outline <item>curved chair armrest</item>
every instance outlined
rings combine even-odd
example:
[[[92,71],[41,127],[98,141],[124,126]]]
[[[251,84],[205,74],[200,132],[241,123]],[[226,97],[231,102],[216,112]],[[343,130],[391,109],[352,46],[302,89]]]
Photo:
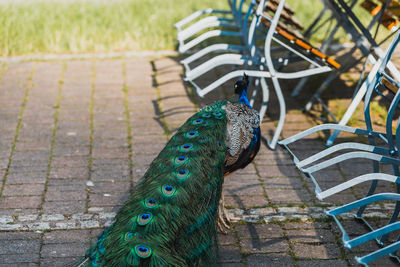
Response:
[[[363,151],[358,151],[356,152],[349,152],[335,157],[314,165],[310,167],[306,168],[299,168],[302,172],[307,173],[312,173],[331,166],[346,160],[357,158],[363,158],[381,162],[386,163],[394,164],[400,166],[400,160],[389,156],[385,156],[369,152]]]
[[[320,131],[329,130],[337,130],[344,131],[352,133],[358,133],[366,135],[369,133],[365,130],[352,127],[339,125],[337,124],[321,124],[323,125],[318,125],[303,131],[299,133],[285,139],[278,142],[278,144],[283,145],[285,146],[297,141],[307,136]]]
[[[242,65],[246,64],[249,65],[253,65],[253,61],[248,57],[238,54],[228,53],[230,54],[224,54],[216,56],[210,59],[198,66],[187,72],[186,75],[185,79],[188,80],[194,80],[202,75],[219,66],[226,65]]]
[[[344,246],[349,249],[350,249],[366,242],[374,239],[392,232],[400,229],[400,222],[397,222],[390,224],[382,227],[373,231],[360,236],[344,243]]]
[[[179,46],[179,52],[181,53],[185,53],[190,49],[202,42],[210,38],[220,36],[225,36],[242,37],[244,33],[240,32],[229,31],[217,30],[212,30],[206,32],[202,34],[185,44]]]
[[[298,162],[296,165],[299,168],[301,168],[330,155],[334,153],[342,150],[346,150],[350,149],[366,151],[375,153],[383,155],[388,155],[390,154],[389,149],[384,148],[371,145],[369,145],[353,142],[344,142],[346,143],[341,143],[325,149],[309,157]]]
[[[356,201],[350,203],[334,209],[329,210],[325,210],[325,213],[330,216],[336,216],[342,213],[348,212],[349,211],[369,204],[377,201],[388,200],[396,201],[400,201],[400,194],[392,193],[378,193],[380,194],[375,194]]]
[[[357,257],[356,255],[355,259],[357,262],[365,266],[369,266],[367,264],[372,261],[373,261],[383,256],[387,255],[396,251],[400,249],[400,241],[397,241],[397,242],[370,253],[368,255],[361,257]],[[396,255],[396,257],[399,262],[399,259]]]
[[[205,18],[204,18],[191,25],[178,33],[177,37],[178,41],[183,41],[193,36],[203,30],[208,28],[217,27],[222,27],[239,28],[240,26],[233,22],[235,21],[231,19],[223,19],[216,16],[210,16]]]
[[[324,191],[316,193],[316,197],[321,201],[326,198],[330,196],[345,190],[361,183],[373,180],[379,180],[391,182],[396,183],[400,183],[400,177],[392,175],[381,173],[368,173],[370,174],[365,174],[354,178],[350,180],[330,188]]]
[[[174,24],[174,28],[175,27],[179,30],[185,25],[189,23],[199,17],[206,14],[216,13],[225,14],[231,14],[232,12],[233,11],[224,10],[220,10],[209,8],[205,8],[207,9],[199,10],[193,13]]]
[[[247,47],[239,45],[234,45],[221,43],[219,44],[215,44],[208,46],[193,54],[180,61],[180,63],[184,65],[186,69],[186,71],[189,71],[188,65],[193,62],[210,53],[215,52],[224,52],[243,51],[247,49]]]

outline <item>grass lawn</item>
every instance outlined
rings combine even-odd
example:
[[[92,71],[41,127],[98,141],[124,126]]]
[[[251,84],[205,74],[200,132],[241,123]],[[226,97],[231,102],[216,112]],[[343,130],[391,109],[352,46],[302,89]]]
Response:
[[[61,2],[41,1],[35,0],[17,4],[0,4],[0,56],[5,56],[48,53],[79,53],[136,50],[174,50],[176,43],[175,38],[176,32],[173,26],[175,22],[196,10],[207,7],[222,8],[227,8],[227,0],[133,0],[102,2],[83,1]],[[309,25],[318,12],[323,8],[320,0],[288,0],[289,5],[296,11],[296,16],[305,26]],[[319,42],[324,39],[324,30],[315,36],[313,41]],[[363,17],[370,19],[368,14],[358,8],[357,12],[364,12]],[[341,42],[345,36],[342,32],[339,36]]]
[[[202,0],[126,0],[99,3],[87,1],[60,2],[32,1],[21,4],[8,4],[0,5],[0,55],[5,56],[44,53],[71,53],[137,50],[149,50],[174,49],[175,38],[176,34],[173,27],[174,23],[186,15],[199,9],[212,6],[221,8],[226,6],[226,1]]]

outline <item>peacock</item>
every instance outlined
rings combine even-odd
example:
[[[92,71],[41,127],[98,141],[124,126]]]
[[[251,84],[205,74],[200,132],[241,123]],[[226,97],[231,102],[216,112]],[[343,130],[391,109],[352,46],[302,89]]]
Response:
[[[224,177],[238,169],[247,166],[255,157],[260,147],[260,119],[258,114],[251,106],[247,97],[248,78],[245,74],[242,79],[235,83],[235,93],[239,95],[239,102],[219,101],[202,109],[191,117],[182,125],[155,159],[136,187],[132,195],[117,214],[112,225],[101,234],[96,242],[86,253],[86,258],[79,266],[216,266],[217,250],[217,226],[221,220],[220,202]]]

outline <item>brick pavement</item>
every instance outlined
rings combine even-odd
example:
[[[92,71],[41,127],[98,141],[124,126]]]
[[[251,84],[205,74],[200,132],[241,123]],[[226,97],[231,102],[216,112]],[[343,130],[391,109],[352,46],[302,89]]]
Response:
[[[181,80],[182,69],[174,58],[137,57],[133,58],[27,62],[0,64],[0,180],[0,266],[63,266],[77,261],[104,227],[108,226],[118,210],[154,158],[177,128],[195,111],[216,99],[232,99],[232,83],[208,95],[206,99],[200,99],[184,87]],[[227,178],[224,187],[226,205],[234,223],[228,235],[220,235],[219,260],[222,266],[355,266],[354,255],[343,248],[337,226],[323,215],[324,207],[351,201],[362,195],[362,190],[349,190],[322,203],[314,198],[312,184],[298,173],[286,152],[279,149],[273,152],[262,146],[260,153],[252,164]],[[300,104],[288,98],[289,113],[283,137],[312,126],[312,121],[299,111]],[[324,174],[323,186],[329,186],[338,180],[344,180],[370,166],[361,163],[350,166],[343,164]],[[312,137],[296,148],[305,155],[323,142],[318,138]],[[266,135],[274,122],[265,117],[261,127]],[[361,231],[359,225],[350,219],[346,224],[353,233]],[[387,257],[374,263],[379,266],[395,265]],[[272,100],[272,115],[277,104]],[[365,251],[377,248],[371,244]]]

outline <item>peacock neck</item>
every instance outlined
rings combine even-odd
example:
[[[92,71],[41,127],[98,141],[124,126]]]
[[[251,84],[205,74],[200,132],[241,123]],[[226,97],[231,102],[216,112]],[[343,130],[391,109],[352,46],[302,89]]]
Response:
[[[248,99],[247,92],[246,90],[242,90],[239,95],[239,103],[241,103],[246,105],[250,107],[251,109],[252,107]]]

